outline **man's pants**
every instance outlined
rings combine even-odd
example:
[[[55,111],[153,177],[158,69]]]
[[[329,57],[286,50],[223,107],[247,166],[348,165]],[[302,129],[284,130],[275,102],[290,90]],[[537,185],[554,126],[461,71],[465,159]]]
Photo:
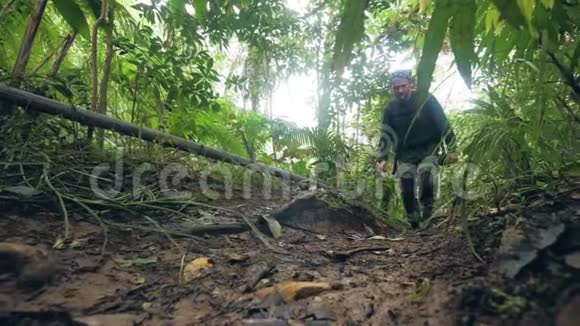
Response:
[[[435,156],[429,156],[417,164],[403,162],[399,162],[395,176],[399,178],[403,201],[404,206],[409,222],[414,223],[418,223],[423,217],[423,220],[428,219],[432,213],[438,174],[436,162],[438,158]],[[422,208],[422,214],[418,209]]]

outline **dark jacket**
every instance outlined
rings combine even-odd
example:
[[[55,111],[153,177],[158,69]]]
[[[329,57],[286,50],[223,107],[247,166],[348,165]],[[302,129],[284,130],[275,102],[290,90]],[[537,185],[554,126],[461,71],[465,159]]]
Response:
[[[436,153],[444,142],[449,151],[453,151],[455,146],[455,135],[441,106],[434,96],[430,95],[424,106],[419,108],[415,92],[408,101],[394,100],[390,102],[383,112],[382,136],[379,144],[380,158],[386,160],[390,151],[395,152],[397,162],[398,161],[416,164],[428,156]]]

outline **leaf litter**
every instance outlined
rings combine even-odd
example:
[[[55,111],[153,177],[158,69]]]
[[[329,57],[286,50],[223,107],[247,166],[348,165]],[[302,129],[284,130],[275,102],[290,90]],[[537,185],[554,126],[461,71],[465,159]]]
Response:
[[[429,230],[433,237],[427,237],[417,232],[398,233],[394,231],[377,230],[374,235],[353,238],[349,222],[344,224],[344,231],[322,234],[285,226],[277,241],[284,243],[284,251],[273,251],[265,247],[261,240],[246,234],[217,234],[188,238],[174,238],[179,248],[168,242],[163,233],[139,228],[110,228],[106,257],[99,254],[103,235],[98,225],[71,223],[76,232],[82,232],[83,245],[73,248],[66,246],[60,250],[50,250],[58,266],[42,291],[34,297],[4,281],[0,294],[0,300],[7,309],[30,312],[52,309],[56,303],[73,320],[132,321],[145,325],[173,324],[262,325],[267,322],[302,325],[307,322],[322,321],[343,324],[387,325],[392,323],[449,325],[473,315],[486,318],[489,325],[499,324],[505,314],[523,313],[532,306],[520,300],[527,295],[522,290],[501,282],[491,267],[501,265],[503,255],[495,255],[495,250],[503,246],[505,257],[510,257],[508,249],[522,247],[502,245],[501,238],[524,239],[535,252],[533,259],[517,264],[516,282],[531,277],[538,279],[536,264],[552,258],[548,265],[575,271],[580,248],[569,222],[580,206],[577,202],[566,202],[571,207],[559,212],[557,220],[540,213],[540,208],[534,207],[527,223],[519,226],[525,228],[524,237],[511,237],[509,229],[494,229],[494,224],[481,224],[473,241],[487,263],[483,264],[473,257],[460,232],[453,232],[455,225]],[[59,217],[41,212],[33,216],[0,220],[0,234],[9,240],[24,241],[50,249],[61,230]],[[255,203],[244,201],[246,208],[255,210],[257,221],[264,210],[261,206],[275,207],[282,202]],[[256,227],[273,237],[277,228],[263,219],[264,224],[256,223]],[[168,228],[182,222],[174,219],[158,222]],[[99,266],[96,270],[77,268],[80,263]],[[559,276],[548,284],[557,284],[565,276]],[[289,225],[298,225],[282,214]],[[370,234],[363,225],[359,234]],[[226,204],[234,207],[240,203],[233,201]],[[308,219],[298,221],[303,227]],[[323,206],[317,206],[317,211],[322,213]],[[148,248],[156,249],[153,257]]]

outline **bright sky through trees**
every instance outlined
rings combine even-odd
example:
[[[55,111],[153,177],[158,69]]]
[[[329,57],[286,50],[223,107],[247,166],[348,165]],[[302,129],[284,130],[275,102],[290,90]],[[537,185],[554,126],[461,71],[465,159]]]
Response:
[[[314,70],[308,74],[294,76],[279,85],[273,95],[273,116],[278,117],[296,123],[301,126],[316,127],[316,102],[315,98],[317,86]],[[463,110],[470,106],[469,100],[473,99],[473,93],[466,85],[454,65],[450,54],[441,53],[438,63],[438,68],[435,73],[432,89],[434,94],[442,104],[446,110]],[[392,61],[392,69],[416,69],[416,61],[402,53]],[[309,0],[287,0],[289,7],[299,12],[304,12]]]

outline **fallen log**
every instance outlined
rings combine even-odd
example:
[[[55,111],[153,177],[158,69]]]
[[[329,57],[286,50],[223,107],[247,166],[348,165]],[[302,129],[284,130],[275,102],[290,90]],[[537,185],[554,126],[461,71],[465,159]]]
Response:
[[[21,90],[0,84],[0,100],[9,103],[21,106],[26,109],[62,117],[89,126],[97,127],[158,144],[163,146],[177,149],[209,158],[249,168],[261,172],[270,174],[288,181],[304,182],[308,179],[285,170],[258,163],[246,158],[220,150],[151,129],[142,127],[87,110],[64,104],[54,100]],[[0,110],[5,111],[8,109],[0,105]]]

